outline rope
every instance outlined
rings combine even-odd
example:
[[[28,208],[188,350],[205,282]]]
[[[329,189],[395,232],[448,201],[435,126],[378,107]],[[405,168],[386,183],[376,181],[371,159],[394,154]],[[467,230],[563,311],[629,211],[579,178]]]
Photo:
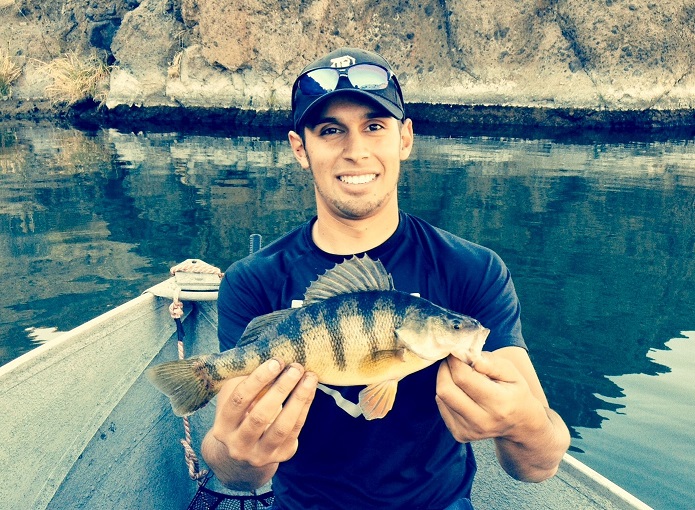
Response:
[[[184,312],[183,309],[183,303],[179,299],[181,289],[177,286],[174,291],[172,302],[169,307],[169,311],[171,316],[175,321],[179,321],[177,324],[177,330],[178,332],[179,324]],[[181,352],[179,352],[180,358],[181,359]]]
[[[189,259],[171,268],[169,273],[173,276],[179,271],[192,273],[207,274],[217,274],[221,279],[224,275],[219,268],[210,265],[198,259]]]
[[[190,423],[188,417],[186,415],[182,418],[184,430],[184,438],[179,440],[184,449],[184,458],[188,467],[189,477],[193,480],[201,480],[207,475],[208,471],[199,469],[199,460],[192,446],[192,440]],[[183,312],[183,303],[178,300],[178,288],[174,296],[174,300],[170,306],[170,313],[176,324],[177,332],[177,338],[178,356],[180,360],[185,359],[184,340],[185,334],[181,319]]]
[[[184,430],[184,438],[179,440],[184,450],[184,458],[188,468],[190,479],[200,482],[208,475],[208,470],[200,470],[198,458],[192,446],[191,426],[187,416],[182,418]],[[185,333],[183,325],[181,320],[184,313],[183,303],[179,299],[181,288],[177,285],[174,290],[172,302],[169,308],[170,315],[176,324],[177,334],[177,338],[178,356],[180,360],[185,359],[184,341]],[[170,273],[174,276],[179,271],[194,273],[217,274],[221,279],[223,275],[218,268],[209,265],[201,261],[195,260],[188,260],[178,265],[171,268]]]

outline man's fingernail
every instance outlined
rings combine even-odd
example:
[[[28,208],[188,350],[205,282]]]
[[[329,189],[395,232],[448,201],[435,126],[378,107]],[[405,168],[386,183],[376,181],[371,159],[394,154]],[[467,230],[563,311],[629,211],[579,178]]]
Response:
[[[273,358],[268,361],[268,370],[272,373],[279,373],[281,369],[281,365],[279,361],[277,359]]]
[[[313,373],[307,373],[304,378],[303,384],[308,387],[311,387],[316,386],[317,382],[317,376]]]
[[[292,376],[297,378],[300,376],[302,372],[298,367],[294,366],[290,366],[287,370],[287,373]]]

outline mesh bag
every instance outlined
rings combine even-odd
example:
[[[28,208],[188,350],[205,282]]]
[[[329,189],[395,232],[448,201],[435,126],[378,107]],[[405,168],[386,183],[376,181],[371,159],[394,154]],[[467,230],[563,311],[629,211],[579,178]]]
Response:
[[[188,507],[188,510],[263,510],[271,508],[274,500],[272,491],[257,495],[233,495],[220,493],[207,488],[201,485]]]

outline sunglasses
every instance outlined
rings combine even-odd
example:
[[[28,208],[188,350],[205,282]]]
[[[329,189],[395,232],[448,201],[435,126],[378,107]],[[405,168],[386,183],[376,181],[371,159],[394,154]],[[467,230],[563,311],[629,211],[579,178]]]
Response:
[[[382,67],[374,64],[357,64],[346,68],[333,68],[329,67],[314,69],[300,76],[297,80],[297,86],[305,96],[319,96],[336,90],[341,77],[346,76],[352,88],[359,90],[383,90],[388,88],[390,80],[394,74]]]

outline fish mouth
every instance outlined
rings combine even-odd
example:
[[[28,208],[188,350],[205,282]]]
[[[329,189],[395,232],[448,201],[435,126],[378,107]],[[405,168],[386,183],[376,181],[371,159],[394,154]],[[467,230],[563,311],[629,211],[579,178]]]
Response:
[[[451,354],[463,360],[471,360],[476,358],[481,352],[490,330],[482,326],[466,339],[461,339],[453,344],[443,345],[439,345],[432,349],[425,348],[421,350],[418,345],[413,345],[404,339],[402,335],[397,336],[401,345],[420,358],[427,361],[437,361],[446,357]]]
[[[378,175],[375,173],[364,173],[366,174],[344,175],[340,175],[337,177],[340,182],[351,185],[356,185],[367,184],[377,179]]]
[[[481,327],[474,335],[470,342],[468,342],[463,345],[455,345],[450,354],[464,362],[470,364],[471,366],[480,358],[483,347],[490,332],[489,328]]]

